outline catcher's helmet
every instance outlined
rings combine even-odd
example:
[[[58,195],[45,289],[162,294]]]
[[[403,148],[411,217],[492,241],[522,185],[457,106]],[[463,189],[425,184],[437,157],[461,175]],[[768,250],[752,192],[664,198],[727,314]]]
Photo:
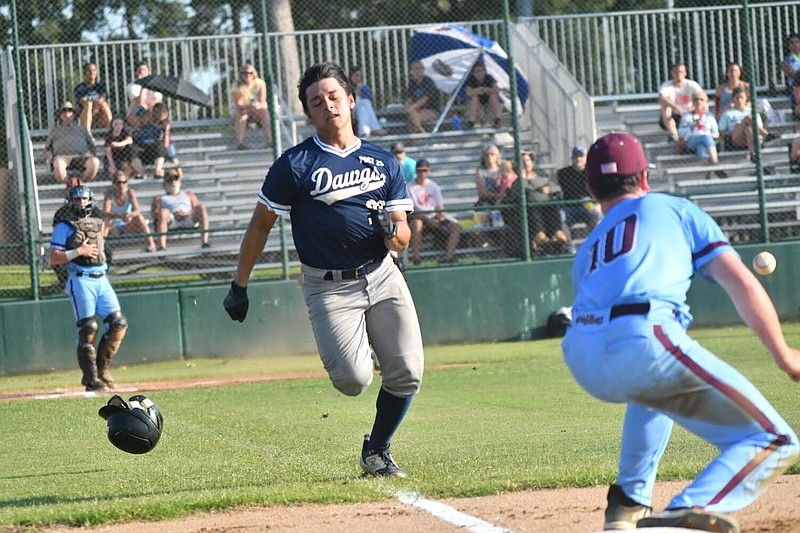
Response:
[[[72,187],[69,192],[69,197],[72,207],[72,209],[76,216],[81,218],[89,216],[92,212],[93,202],[93,197],[90,189],[82,185],[77,185],[79,186]],[[75,204],[74,199],[88,198],[88,202],[85,205]]]
[[[153,449],[159,441],[163,426],[163,415],[150,399],[142,395],[136,395],[129,398],[129,406],[119,395],[115,395],[100,409],[98,414],[107,421],[107,430],[108,438],[113,445],[126,452],[134,454],[143,454]]]

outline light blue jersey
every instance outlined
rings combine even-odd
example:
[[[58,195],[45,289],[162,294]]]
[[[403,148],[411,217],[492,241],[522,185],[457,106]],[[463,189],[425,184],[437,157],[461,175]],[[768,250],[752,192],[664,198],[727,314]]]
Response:
[[[82,319],[98,315],[104,320],[112,313],[119,312],[121,308],[117,297],[106,275],[108,268],[106,263],[98,265],[86,266],[80,265],[71,260],[67,265],[69,276],[65,287],[65,291],[70,301],[76,322]],[[50,245],[53,249],[67,251],[67,242],[76,230],[69,222],[62,221],[55,226]]]
[[[608,309],[617,304],[658,300],[670,304],[684,316],[690,319],[685,299],[695,271],[722,253],[733,251],[721,229],[711,217],[688,200],[663,194],[651,193],[643,197],[620,202],[607,213],[578,250],[572,272],[575,291],[574,313]]]

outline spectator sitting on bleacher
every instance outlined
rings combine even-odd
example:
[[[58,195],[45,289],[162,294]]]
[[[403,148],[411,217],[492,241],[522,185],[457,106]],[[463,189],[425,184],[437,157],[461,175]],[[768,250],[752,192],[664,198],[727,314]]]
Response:
[[[480,164],[476,171],[476,186],[478,194],[478,201],[476,206],[493,205],[502,202],[505,195],[505,191],[501,191],[499,180],[501,170],[500,165],[500,152],[497,146],[490,144],[482,149]]]
[[[509,192],[518,178],[518,176],[514,169],[512,161],[508,160],[502,160],[500,163],[500,172],[497,179],[498,187],[502,200],[504,201]]]
[[[586,170],[587,152],[583,146],[577,145],[572,148],[571,159],[571,164],[558,170],[552,180],[561,187],[564,201],[570,200],[574,202],[564,206],[564,225],[563,229],[569,242],[573,242],[571,228],[576,224],[584,223],[590,231],[603,217],[598,203],[592,201],[588,189],[588,175]]]
[[[535,168],[535,155],[531,152],[525,150],[522,154],[523,169],[520,176],[523,181],[522,186],[528,204],[534,203],[539,205],[527,205],[527,219],[529,236],[533,239],[536,250],[546,255],[566,252],[567,237],[562,228],[562,211],[558,205],[540,205],[554,200],[559,200],[563,198],[561,187],[546,177],[539,176]],[[511,187],[505,200],[511,207],[504,209],[502,214],[505,225],[515,228],[517,233],[521,232],[520,217],[518,204],[520,191],[520,187],[516,185]],[[520,251],[518,241],[515,249],[509,251],[516,254]]]
[[[402,142],[397,141],[391,145],[391,151],[400,164],[406,183],[413,181],[416,177],[416,160],[407,155],[405,147]]]
[[[424,125],[439,118],[441,93],[432,79],[425,75],[425,65],[420,61],[413,61],[410,66],[411,75],[407,89],[404,108],[407,118],[407,125],[409,133],[426,133]]]
[[[144,165],[154,165],[154,177],[159,178],[163,177],[164,173],[163,167],[167,156],[167,149],[165,145],[165,132],[163,127],[152,114],[142,107],[136,111],[134,129],[132,135],[133,139],[131,165],[134,170],[136,179],[143,179],[145,175]]]
[[[103,215],[106,221],[106,229],[108,234],[115,235],[131,233],[142,233],[146,234],[147,245],[145,252],[155,252],[156,248],[148,222],[142,214],[136,193],[133,188],[128,186],[128,175],[124,170],[119,170],[114,173],[112,180],[112,188],[105,192],[103,210]]]
[[[153,122],[162,128],[164,132],[164,144],[166,148],[166,160],[174,164],[178,164],[176,149],[172,141],[172,137],[171,133],[172,125],[169,115],[169,111],[165,104],[161,103],[155,103],[150,112]]]
[[[722,115],[719,123],[720,137],[724,147],[734,149],[747,149],[751,160],[754,159],[755,147],[753,131],[752,112],[748,89],[744,87],[737,87],[733,92],[733,99],[734,107],[726,110]],[[762,141],[770,133],[764,128],[761,116],[757,114],[757,119],[760,136]]]
[[[231,93],[231,103],[230,112],[233,119],[236,148],[240,150],[246,149],[244,141],[247,125],[250,122],[258,123],[263,129],[268,149],[272,144],[272,136],[267,98],[267,86],[265,81],[259,77],[255,68],[251,63],[245,63],[240,70],[240,79],[236,87]]]
[[[438,262],[443,263],[454,263],[454,253],[460,238],[461,225],[455,219],[447,216],[444,210],[444,203],[440,187],[433,180],[429,179],[431,168],[427,160],[421,158],[416,164],[416,179],[407,185],[410,196],[414,204],[414,212],[409,220],[411,235],[410,243],[412,251],[412,261],[414,265],[419,265],[421,261],[420,251],[423,231],[428,227],[447,236],[445,254]]]
[[[197,197],[192,191],[181,191],[181,179],[183,174],[181,168],[174,168],[168,170],[164,176],[163,183],[166,193],[162,195],[157,195],[153,198],[151,211],[154,224],[159,234],[159,250],[166,249],[167,233],[168,229],[189,228],[199,227],[204,230],[201,234],[201,247],[206,249],[210,246],[208,233],[209,223],[206,207],[198,201]]]
[[[67,101],[61,107],[59,113],[59,123],[49,133],[44,145],[44,157],[48,168],[52,167],[55,179],[62,183],[66,182],[68,175],[67,168],[78,164],[82,165],[83,171],[80,177],[84,181],[91,181],[96,177],[100,164],[99,160],[95,155],[96,148],[94,139],[89,133],[86,128],[75,122],[75,111],[72,103]]]
[[[91,133],[93,125],[106,128],[111,123],[112,117],[112,113],[109,105],[107,101],[107,89],[104,83],[98,80],[98,71],[95,63],[90,62],[84,65],[83,70],[85,78],[83,82],[77,85],[74,90],[74,94],[78,105],[80,108],[80,123]]]
[[[145,88],[134,81],[127,86],[127,92],[131,102],[128,112],[128,121],[132,124],[135,120],[135,112],[141,107],[148,111],[157,103],[161,102],[163,98],[162,93]],[[144,61],[140,61],[135,66],[135,80],[141,79],[150,75],[150,69],[148,63]]]
[[[708,165],[718,165],[718,153],[716,143],[719,136],[719,126],[713,115],[708,109],[708,98],[705,92],[701,90],[692,95],[693,111],[686,113],[682,116],[678,130],[680,139],[678,145],[685,150],[693,153]],[[725,172],[717,171],[718,177],[725,177]],[[706,178],[710,177],[710,173],[706,173]]]
[[[104,145],[106,158],[104,164],[105,169],[108,174],[113,176],[118,170],[122,170],[129,174],[132,168],[130,163],[131,159],[131,148],[133,141],[132,137],[125,127],[123,118],[120,115],[112,120],[111,127],[105,138]]]
[[[749,90],[749,83],[743,80],[744,75],[741,66],[735,62],[728,62],[726,70],[726,80],[716,88],[715,95],[715,106],[714,108],[715,118],[719,121],[724,112],[734,107],[734,89],[741,87]]]
[[[800,118],[800,86],[798,76],[800,73],[800,34],[793,32],[787,37],[786,54],[780,66],[786,77],[786,85],[791,106],[794,116]]]
[[[349,75],[349,81],[353,85],[355,100],[354,114],[356,121],[358,135],[363,138],[367,138],[373,133],[382,136],[388,133],[386,129],[382,127],[378,119],[371,100],[371,92],[368,86],[364,81],[363,70],[361,66],[355,66],[350,68]]]
[[[668,132],[669,138],[672,142],[677,142],[679,138],[677,130],[677,125],[683,115],[693,109],[692,95],[702,89],[697,82],[686,78],[687,72],[685,63],[676,63],[670,67],[670,79],[662,84],[659,90],[658,101],[660,105],[660,111],[659,126]]]
[[[489,121],[496,129],[500,124],[501,105],[499,98],[499,87],[494,77],[487,73],[484,63],[476,61],[465,84],[466,93],[469,99],[468,108],[468,120],[465,125],[465,129],[472,129],[479,119]]]

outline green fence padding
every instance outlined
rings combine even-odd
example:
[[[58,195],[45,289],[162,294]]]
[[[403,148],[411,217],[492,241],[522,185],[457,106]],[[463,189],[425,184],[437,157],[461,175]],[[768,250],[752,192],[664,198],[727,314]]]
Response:
[[[569,272],[571,261],[553,260],[538,262],[438,269],[422,272],[407,272],[407,279],[414,298],[422,329],[424,343],[431,344],[507,340],[540,336],[549,314],[558,308],[570,304],[572,293]]]
[[[225,356],[259,356],[316,353],[316,347],[301,290],[295,281],[283,281],[264,283],[253,283],[248,286],[248,295],[250,303],[247,319],[242,323],[230,319],[223,306],[223,300],[230,286],[183,289],[180,294],[180,303],[184,318],[185,344],[185,355],[192,357]]]
[[[114,365],[188,357],[240,357],[316,353],[316,348],[301,290],[294,281],[252,283],[248,289],[251,307],[245,323],[231,321],[221,304],[229,286],[203,287],[120,295],[120,300],[130,326]],[[571,275],[572,259],[566,259],[414,270],[405,273],[415,301],[426,345],[534,338],[542,337],[548,315],[559,307],[572,305]],[[0,374],[77,368],[74,350],[76,333],[71,311],[67,299],[0,304],[0,317],[3,333]],[[748,267],[756,253],[766,249],[775,255],[778,265],[774,274],[759,279],[772,297],[782,320],[800,321],[800,279],[793,266],[800,263],[800,243],[781,243],[737,247]],[[687,297],[696,326],[716,326],[742,323],[723,289],[697,276]]]
[[[0,305],[3,332],[2,351],[0,355],[0,375],[39,371],[78,369],[75,350],[77,335],[75,322],[69,302],[66,298],[34,302],[17,302]],[[177,358],[181,356],[180,328],[176,290],[120,295],[120,304],[129,324],[128,332],[112,365],[132,364]]]
[[[784,321],[800,321],[800,273],[797,268],[800,263],[800,244],[793,242],[786,243],[773,243],[742,246],[737,246],[737,250],[745,264],[751,269],[753,257],[761,251],[768,251],[776,257],[777,265],[775,272],[768,276],[756,275],[772,298],[779,316]],[[719,287],[704,280],[696,279],[693,283],[688,296],[688,301],[695,319],[694,326],[718,326],[742,323],[735,309],[724,291]]]

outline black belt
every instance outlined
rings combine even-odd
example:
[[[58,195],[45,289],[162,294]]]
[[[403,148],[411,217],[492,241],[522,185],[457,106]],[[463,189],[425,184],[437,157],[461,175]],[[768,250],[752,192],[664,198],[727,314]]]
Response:
[[[375,270],[381,265],[383,258],[375,259],[355,269],[343,270],[338,271],[340,274],[341,280],[353,280],[362,278]],[[327,271],[322,278],[325,280],[330,281],[334,281],[334,271]]]
[[[631,315],[644,315],[648,313],[651,307],[649,301],[644,303],[638,303],[622,304],[611,307],[609,318],[612,320],[617,317]]]
[[[96,279],[101,278],[106,275],[104,273],[82,272],[76,272],[75,275],[79,277],[88,277]]]

